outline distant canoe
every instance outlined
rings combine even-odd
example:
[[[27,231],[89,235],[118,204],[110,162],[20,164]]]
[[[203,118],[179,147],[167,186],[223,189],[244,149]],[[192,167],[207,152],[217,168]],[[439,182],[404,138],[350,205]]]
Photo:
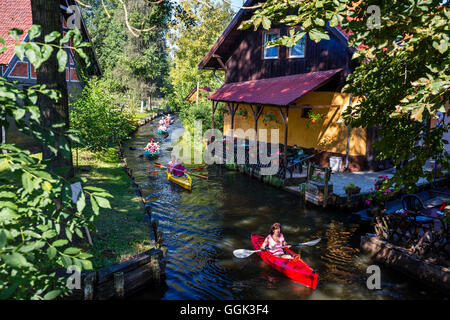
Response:
[[[155,152],[150,152],[146,150],[145,149],[144,154],[147,158],[153,159],[159,156],[160,154],[160,150],[159,150]]]
[[[167,134],[168,130],[167,128],[161,129],[159,126],[157,133],[158,131],[158,134],[162,135]]]

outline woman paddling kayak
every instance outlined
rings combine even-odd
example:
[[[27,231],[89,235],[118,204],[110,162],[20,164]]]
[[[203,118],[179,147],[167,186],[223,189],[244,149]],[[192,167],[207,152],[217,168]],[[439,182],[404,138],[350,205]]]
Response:
[[[173,169],[176,165],[176,160],[175,155],[174,157],[172,154],[171,159],[167,166],[168,171],[171,175],[173,173]]]
[[[286,259],[293,259],[294,257],[289,254],[285,254],[284,250],[283,250],[282,246],[286,246],[287,244],[281,231],[281,223],[274,223],[271,227],[268,235],[261,246],[261,250],[265,250],[268,246],[270,253],[278,257]],[[291,246],[287,246],[288,248]]]
[[[174,166],[172,170],[175,177],[181,177],[185,175],[185,171],[186,169],[182,164],[181,158],[176,160],[176,165]]]

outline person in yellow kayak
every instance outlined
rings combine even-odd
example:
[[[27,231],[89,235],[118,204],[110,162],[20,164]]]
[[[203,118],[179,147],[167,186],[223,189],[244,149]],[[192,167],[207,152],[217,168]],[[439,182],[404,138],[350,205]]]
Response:
[[[281,231],[281,224],[277,222],[272,225],[270,229],[269,234],[265,239],[263,243],[259,249],[264,250],[267,248],[270,253],[278,257],[286,259],[293,259],[294,257],[289,254],[285,254],[284,250],[280,247],[288,245],[287,244]]]
[[[184,172],[186,169],[182,164],[182,162],[179,158],[176,162],[176,164],[173,168],[173,176],[177,177],[181,177],[184,176]]]
[[[174,157],[172,154],[171,159],[167,166],[169,174],[173,174],[173,169],[176,165],[176,160],[175,155]]]

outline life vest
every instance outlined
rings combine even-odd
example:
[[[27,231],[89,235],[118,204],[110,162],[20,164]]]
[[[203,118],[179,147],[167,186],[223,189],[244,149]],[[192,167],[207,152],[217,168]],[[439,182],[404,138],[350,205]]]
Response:
[[[283,234],[280,233],[280,240],[277,244],[270,234],[266,238],[268,241],[269,245],[267,245],[271,248],[276,247],[281,247],[284,241],[284,237]],[[270,253],[274,255],[280,255],[284,254],[284,250],[281,248],[276,248],[278,249],[269,250]]]

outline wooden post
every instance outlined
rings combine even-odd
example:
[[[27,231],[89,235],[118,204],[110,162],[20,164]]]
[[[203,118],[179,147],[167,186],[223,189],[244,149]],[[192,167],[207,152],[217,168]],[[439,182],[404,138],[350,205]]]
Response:
[[[145,213],[149,216],[150,220],[152,215],[152,210],[150,206],[145,206]]]
[[[328,184],[330,179],[331,173],[331,169],[329,168],[325,168],[326,174],[325,173],[324,190],[324,194],[323,207],[326,207],[328,202]]]
[[[284,135],[284,150],[283,159],[284,167],[287,168],[287,150],[288,132],[288,115],[289,109],[290,108],[286,107],[286,117],[284,114],[282,110],[282,107],[279,107],[279,109],[282,119],[284,123],[285,130]],[[283,179],[285,178],[284,176]]]
[[[158,236],[157,230],[158,228],[158,220],[152,220],[152,228],[155,241],[156,243]]]
[[[300,196],[302,204],[302,206],[304,206],[306,201],[306,183],[302,183],[300,186],[300,195],[302,196]]]
[[[150,265],[152,272],[153,282],[157,284],[158,285],[160,284],[161,276],[160,264],[159,263],[158,258],[153,255],[152,257],[151,255]]]
[[[114,273],[114,286],[117,297],[122,298],[124,297],[124,273],[122,272],[118,272]]]
[[[90,273],[87,273],[84,279],[84,291],[83,289],[84,300],[93,300],[94,296],[94,284],[96,277],[96,272],[92,271],[88,272]]]
[[[314,168],[310,161],[308,162],[307,171],[307,179],[306,179],[307,181],[311,179],[314,171]]]
[[[197,80],[197,91],[196,102],[198,108],[199,96],[199,80]]]
[[[258,128],[257,123],[259,118],[263,111],[264,107],[262,106],[256,106],[256,109],[254,109],[253,105],[250,105],[250,107],[254,117],[254,121],[255,137],[255,142],[256,144],[258,135],[257,130]]]
[[[239,106],[238,104],[231,103],[227,103],[226,105],[230,113],[231,117],[231,129],[233,132],[234,128],[234,117],[237,110]],[[234,139],[234,135],[233,134],[232,139]]]
[[[156,245],[157,249],[160,249],[162,246],[162,239],[163,241],[162,233],[163,232],[159,231],[157,233],[157,241]]]
[[[219,102],[217,101],[212,101],[212,129],[214,129],[215,119],[214,121],[215,112]]]

